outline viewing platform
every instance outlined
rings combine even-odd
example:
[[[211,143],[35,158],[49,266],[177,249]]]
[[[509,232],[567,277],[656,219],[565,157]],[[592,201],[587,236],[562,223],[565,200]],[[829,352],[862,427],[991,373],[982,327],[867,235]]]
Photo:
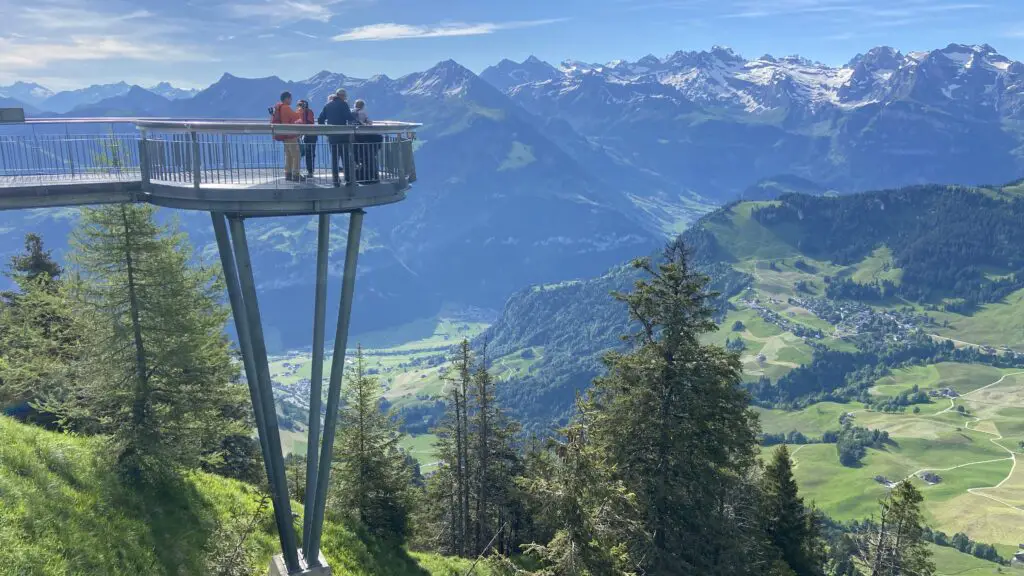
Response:
[[[282,554],[272,561],[272,574],[319,576],[332,574],[319,550],[328,490],[365,208],[402,201],[416,177],[413,146],[417,124],[384,121],[360,126],[273,125],[264,121],[144,119],[116,119],[65,119],[0,122],[0,210],[141,202],[172,208],[210,212],[270,491]],[[321,415],[326,321],[327,277],[331,238],[331,215],[335,213],[348,213],[342,285],[322,433],[320,418],[311,418],[307,432],[306,481],[301,552],[292,514],[271,377],[245,220],[259,216],[317,215],[313,351],[309,413]],[[285,177],[285,147],[280,137],[298,137],[305,156],[299,161],[300,179]]]
[[[341,213],[401,201],[416,178],[413,145],[418,124],[384,121],[362,126],[284,125],[252,120],[200,120],[113,118],[34,119],[13,123],[0,123],[0,210],[133,202],[145,202],[165,207],[235,214],[246,217],[300,214]],[[313,152],[312,177],[299,182],[285,179],[285,145],[273,137],[297,136],[304,153]],[[307,175],[306,157],[300,159],[301,174]],[[304,143],[306,136],[316,136],[316,143]],[[338,155],[337,165],[332,162],[332,152]]]

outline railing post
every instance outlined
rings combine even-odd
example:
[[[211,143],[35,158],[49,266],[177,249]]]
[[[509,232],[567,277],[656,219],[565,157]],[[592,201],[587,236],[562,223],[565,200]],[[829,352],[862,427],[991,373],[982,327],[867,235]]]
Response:
[[[406,175],[404,153],[405,141],[400,135],[395,139],[394,143],[397,147],[397,163],[398,165],[396,171],[400,188],[404,189],[407,183],[406,180]]]
[[[70,172],[73,179],[75,176],[75,170],[74,157],[71,145],[71,141],[69,132],[67,124],[65,124],[65,141],[66,147],[68,154],[68,161],[70,168]]]
[[[231,181],[230,177],[231,175],[232,167],[230,149],[227,134],[222,134],[222,151],[223,167],[226,172],[225,180],[229,182]]]
[[[139,142],[139,152],[140,174],[141,181],[143,185],[149,187],[151,175],[150,177],[149,155],[147,133],[146,129],[140,129],[141,135]]]
[[[345,181],[347,186],[354,184],[356,171],[355,166],[354,145],[355,147],[355,134],[353,133],[348,135],[348,145],[345,146],[345,152],[346,156],[345,163]]]
[[[193,182],[194,188],[200,189],[201,179],[200,150],[197,132],[193,131],[191,132],[192,150],[192,160]]]

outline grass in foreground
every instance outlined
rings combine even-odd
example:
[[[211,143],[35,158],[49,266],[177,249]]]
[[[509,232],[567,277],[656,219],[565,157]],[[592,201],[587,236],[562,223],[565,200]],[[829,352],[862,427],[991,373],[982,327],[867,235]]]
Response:
[[[264,572],[277,545],[271,510],[255,515],[260,498],[253,486],[201,472],[189,473],[180,483],[147,490],[129,490],[120,485],[103,457],[103,439],[77,437],[49,432],[0,416],[0,576],[47,576],[205,574],[206,545],[222,535],[221,527],[256,517],[257,530],[247,541],[253,552],[253,568]],[[403,549],[364,539],[337,523],[326,523],[322,549],[338,574],[362,576],[444,576],[464,572],[464,561],[432,555],[409,554]],[[293,503],[293,510],[301,512],[301,506]],[[296,520],[301,534],[301,519]]]

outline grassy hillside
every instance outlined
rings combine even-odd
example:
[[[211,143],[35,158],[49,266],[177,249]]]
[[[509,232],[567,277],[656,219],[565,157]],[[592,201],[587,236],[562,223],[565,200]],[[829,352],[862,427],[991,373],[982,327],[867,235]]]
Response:
[[[277,544],[271,511],[265,508],[258,514],[260,495],[249,485],[204,473],[189,473],[181,483],[144,491],[122,489],[104,460],[102,438],[85,438],[53,433],[0,417],[0,576],[172,575],[205,574],[209,543],[239,541],[239,535],[231,528],[246,525],[255,517],[257,530],[246,541],[250,564],[262,574]],[[469,563],[433,555],[414,554],[359,537],[339,524],[326,523],[323,550],[337,574],[365,576],[446,576],[467,571]],[[292,510],[302,511],[296,503]]]
[[[901,370],[879,381],[878,387],[902,389],[916,384],[922,389],[953,387],[960,395],[956,400],[936,399],[918,414],[870,412],[858,404],[817,403],[799,411],[759,410],[764,431],[775,433],[797,430],[808,436],[819,436],[825,431],[838,429],[838,416],[850,412],[858,426],[888,431],[893,442],[882,449],[870,448],[860,465],[851,468],[840,465],[834,444],[792,446],[796,477],[802,493],[831,516],[843,520],[863,518],[874,513],[887,488],[874,479],[880,475],[893,482],[912,477],[924,496],[924,513],[930,527],[949,533],[964,532],[977,541],[995,544],[1005,556],[1024,538],[1024,468],[1016,466],[1024,433],[1024,371],[983,366],[943,363]],[[937,473],[942,481],[936,484],[928,484],[916,475],[925,470]],[[955,406],[964,405],[967,414],[957,413]],[[775,446],[763,449],[769,454]]]

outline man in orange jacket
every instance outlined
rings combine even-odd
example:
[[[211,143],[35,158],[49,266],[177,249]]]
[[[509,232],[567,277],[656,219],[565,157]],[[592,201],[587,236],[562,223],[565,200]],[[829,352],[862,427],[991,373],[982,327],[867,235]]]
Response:
[[[300,168],[300,152],[297,135],[275,135],[273,139],[284,142],[285,154],[285,178],[289,181],[304,181]],[[290,92],[286,91],[281,94],[279,103],[275,105],[271,121],[272,124],[292,124],[301,123],[302,116],[291,108],[292,96]]]

